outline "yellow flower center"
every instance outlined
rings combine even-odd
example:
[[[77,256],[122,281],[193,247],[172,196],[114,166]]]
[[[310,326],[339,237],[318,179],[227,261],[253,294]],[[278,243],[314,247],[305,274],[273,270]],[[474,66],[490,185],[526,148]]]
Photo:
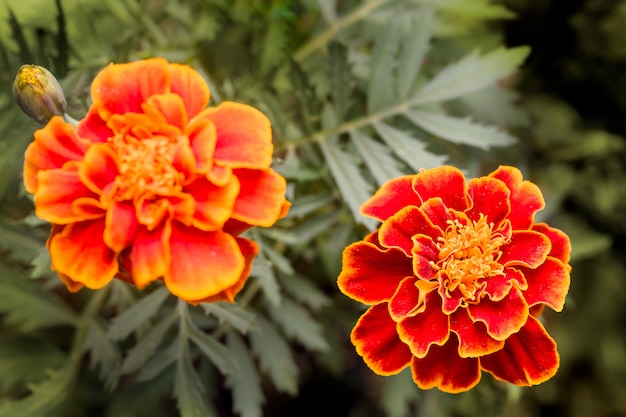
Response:
[[[141,196],[147,199],[157,196],[164,196],[173,195],[181,191],[184,175],[173,166],[174,155],[176,148],[176,141],[169,137],[163,136],[156,136],[140,139],[129,136],[117,135],[112,141],[119,157],[119,174],[116,179],[117,191],[117,198],[121,200],[135,200]]]
[[[498,262],[501,255],[500,247],[508,240],[502,234],[493,232],[493,223],[488,223],[486,217],[481,215],[478,221],[463,224],[458,220],[448,220],[448,225],[443,236],[438,238],[437,247],[439,251],[439,261],[430,263],[438,271],[437,276],[442,283],[448,297],[452,292],[459,291],[463,298],[462,305],[467,305],[468,301],[477,301],[486,286],[486,279],[495,276],[504,274],[504,266]]]

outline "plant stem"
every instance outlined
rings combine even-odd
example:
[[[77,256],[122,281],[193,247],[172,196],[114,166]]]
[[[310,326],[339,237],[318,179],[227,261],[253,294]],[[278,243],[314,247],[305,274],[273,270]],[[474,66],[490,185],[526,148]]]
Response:
[[[367,2],[349,14],[335,21],[325,30],[301,47],[294,55],[294,59],[299,62],[311,55],[312,53],[326,45],[340,30],[353,24],[366,16],[374,10],[379,7],[390,1],[391,0],[373,0],[368,2]]]

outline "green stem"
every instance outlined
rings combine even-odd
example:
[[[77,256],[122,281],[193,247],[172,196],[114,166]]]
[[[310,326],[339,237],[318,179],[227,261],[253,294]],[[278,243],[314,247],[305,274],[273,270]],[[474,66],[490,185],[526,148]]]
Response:
[[[374,10],[379,7],[390,1],[391,0],[373,0],[368,2],[367,2],[349,14],[333,22],[331,26],[304,45],[294,54],[294,59],[299,62],[303,60],[332,40],[333,38],[340,30],[353,24],[366,16]]]
[[[104,302],[108,294],[110,286],[108,286],[100,290],[96,291],[90,299],[79,320],[73,340],[70,356],[70,362],[75,363],[79,361],[82,355],[83,347],[88,327]]]

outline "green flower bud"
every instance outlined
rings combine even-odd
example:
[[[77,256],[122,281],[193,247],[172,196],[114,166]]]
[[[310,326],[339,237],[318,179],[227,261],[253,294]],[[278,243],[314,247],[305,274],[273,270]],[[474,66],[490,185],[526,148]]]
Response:
[[[55,115],[64,115],[66,106],[66,100],[62,88],[56,79],[46,68],[35,65],[26,64],[21,66],[18,72],[13,85],[13,94],[20,108],[29,116],[41,124],[45,124]]]

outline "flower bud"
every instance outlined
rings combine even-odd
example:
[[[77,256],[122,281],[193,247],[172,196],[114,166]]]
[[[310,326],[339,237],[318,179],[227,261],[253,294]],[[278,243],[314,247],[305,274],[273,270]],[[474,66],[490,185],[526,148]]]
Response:
[[[35,65],[26,64],[21,66],[18,72],[13,85],[13,94],[15,99],[22,110],[29,116],[41,124],[45,124],[55,115],[64,115],[66,106],[66,100],[62,88],[56,79],[46,68]]]

